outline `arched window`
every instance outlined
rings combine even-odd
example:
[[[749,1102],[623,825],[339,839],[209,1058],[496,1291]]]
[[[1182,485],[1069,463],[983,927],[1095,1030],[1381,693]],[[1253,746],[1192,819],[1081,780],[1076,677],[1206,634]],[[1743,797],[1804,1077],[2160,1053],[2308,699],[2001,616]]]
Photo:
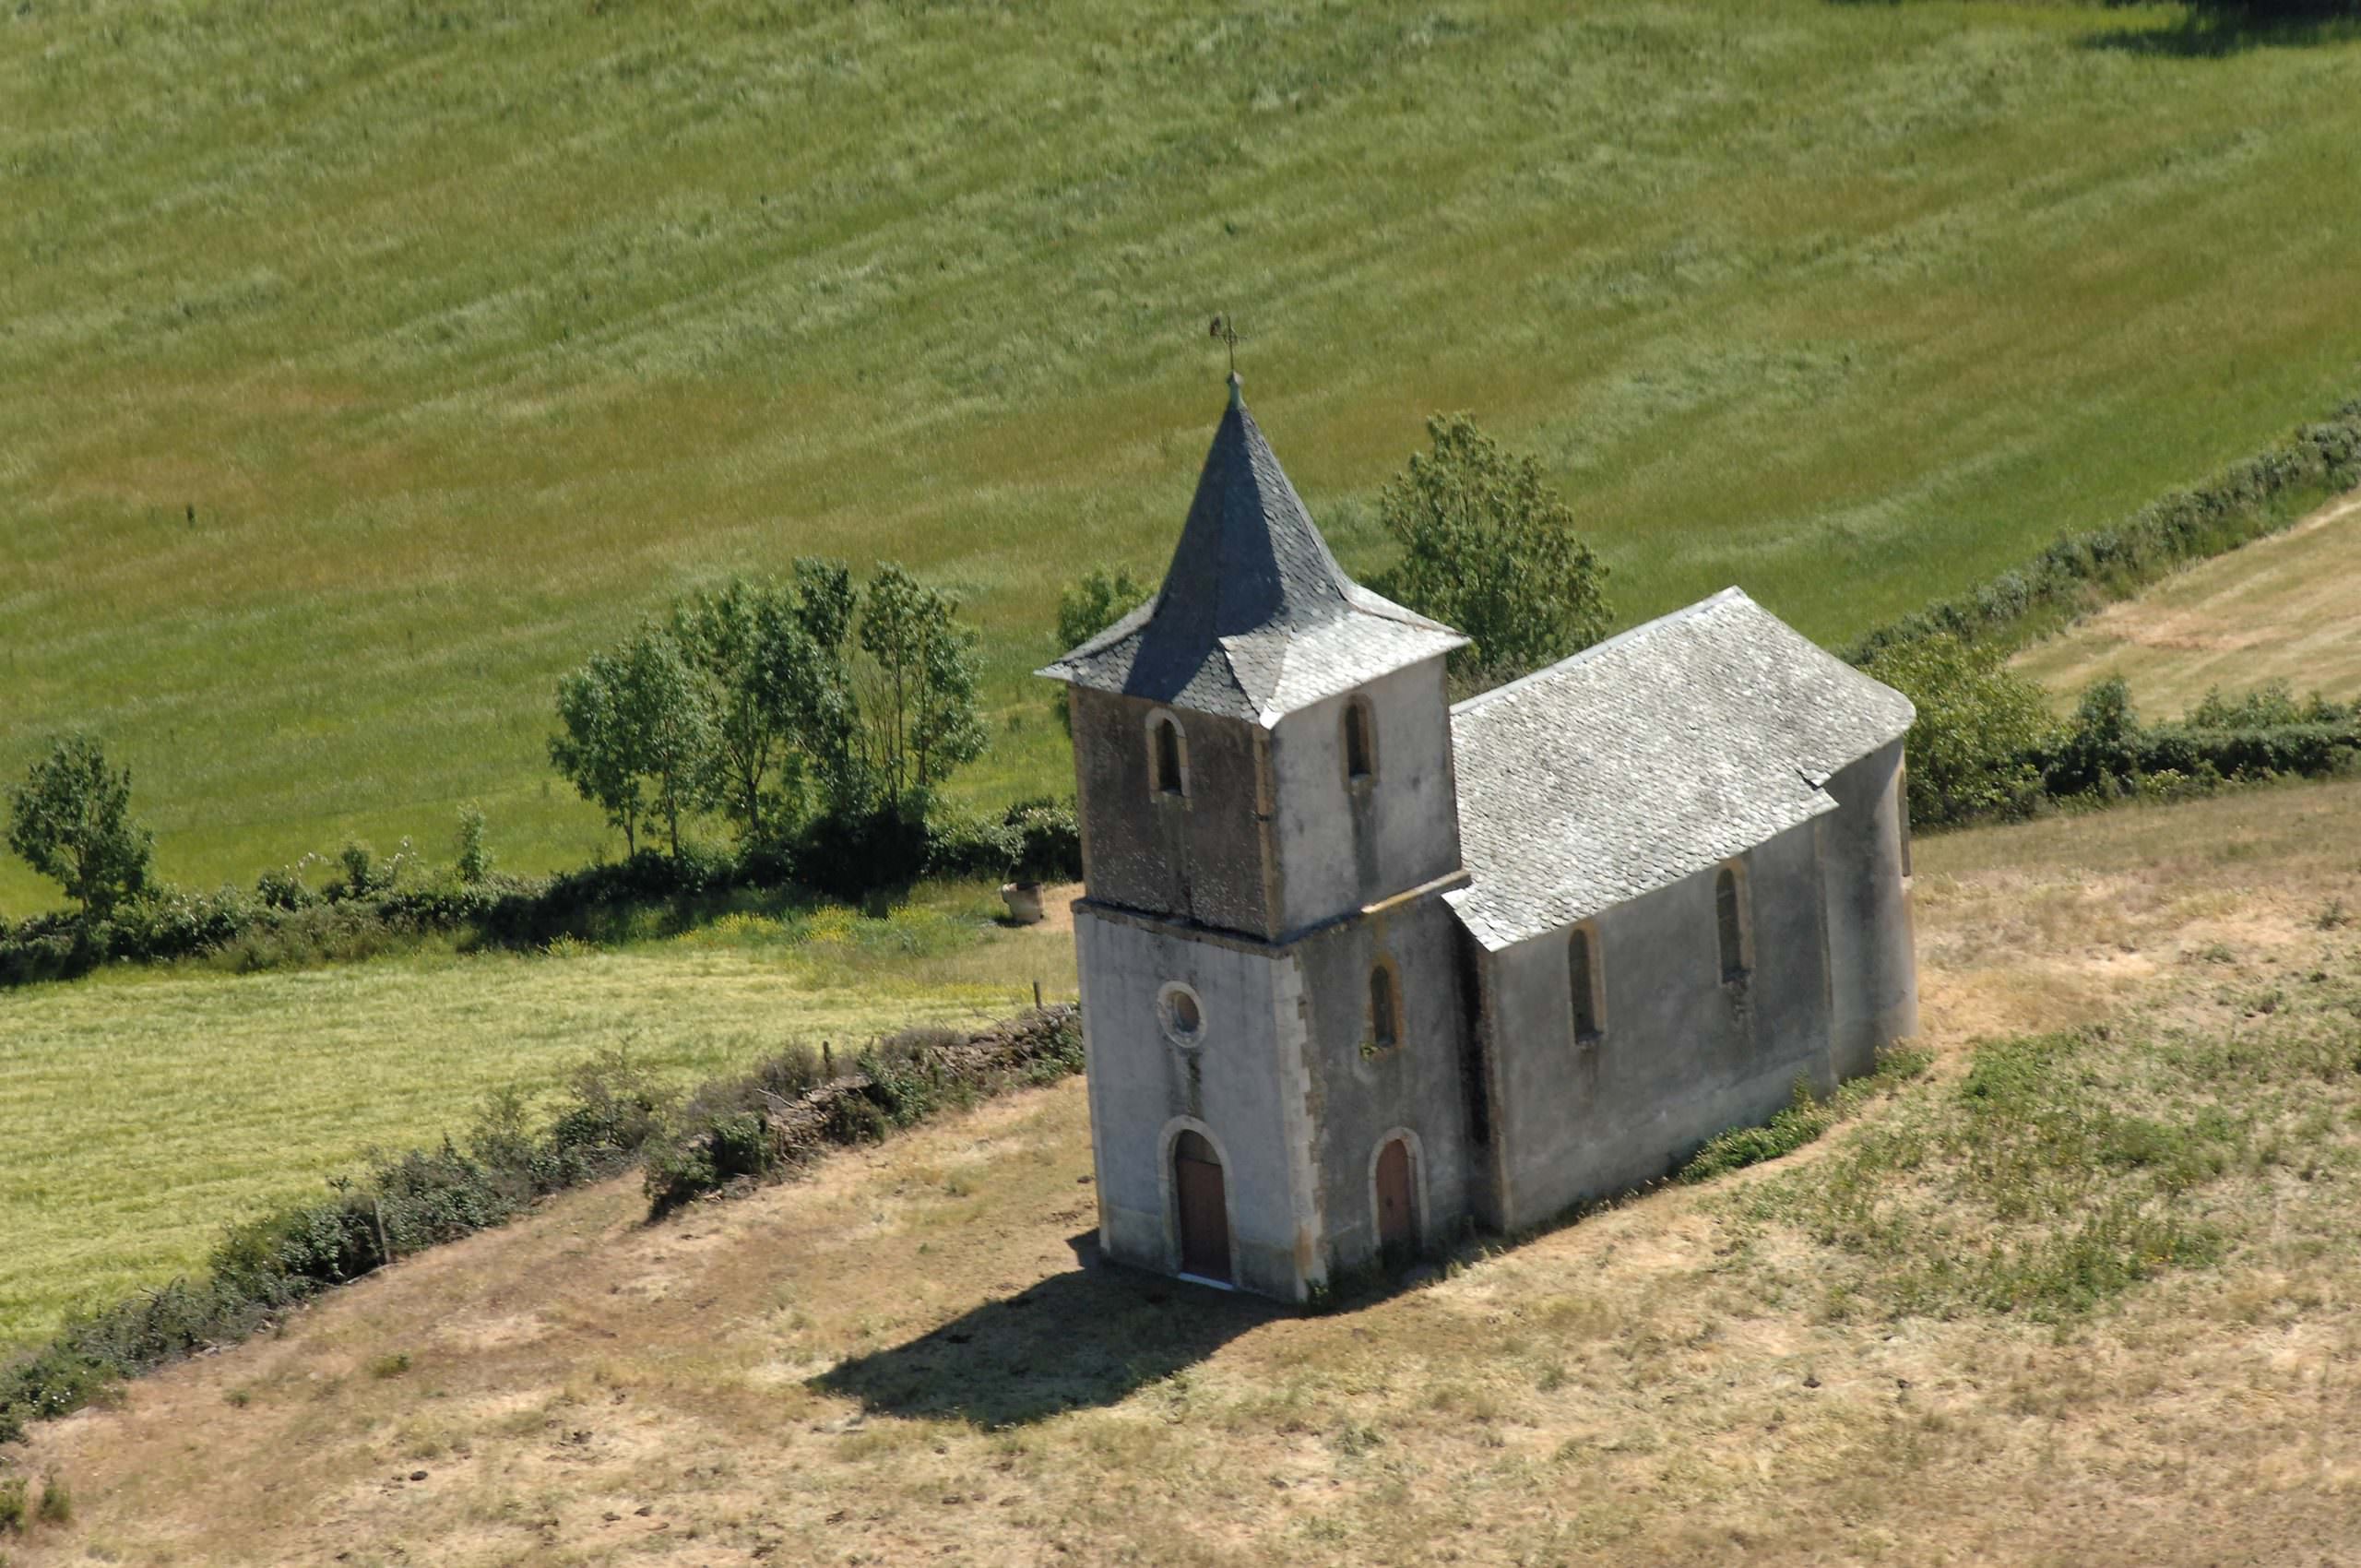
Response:
[[[1577,926],[1568,935],[1568,966],[1573,1037],[1578,1044],[1596,1040],[1602,1032],[1596,946],[1592,931],[1588,927]]]
[[[1399,1039],[1398,1001],[1393,969],[1381,961],[1371,968],[1369,980],[1370,1006],[1370,1036],[1371,1046],[1380,1051],[1393,1048]]]
[[[1902,876],[1906,880],[1912,876],[1912,844],[1907,788],[1907,768],[1906,764],[1897,771],[1895,787],[1896,798],[1896,814],[1900,844],[1900,867]]]
[[[1181,796],[1185,793],[1180,727],[1170,716],[1159,716],[1152,723],[1155,788],[1157,793],[1171,796]]]
[[[1343,715],[1343,732],[1346,770],[1348,783],[1363,783],[1374,778],[1374,749],[1373,719],[1370,705],[1365,698],[1354,698],[1346,705]]]
[[[1725,983],[1745,980],[1750,967],[1739,877],[1735,868],[1726,865],[1717,870],[1714,886],[1715,909],[1721,976]]]

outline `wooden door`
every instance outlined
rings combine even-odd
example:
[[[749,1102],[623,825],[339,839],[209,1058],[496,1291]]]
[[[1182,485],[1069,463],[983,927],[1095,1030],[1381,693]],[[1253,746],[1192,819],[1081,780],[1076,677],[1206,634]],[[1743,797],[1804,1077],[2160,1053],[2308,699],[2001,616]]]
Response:
[[[1389,1140],[1379,1155],[1376,1170],[1379,1240],[1387,1263],[1396,1266],[1415,1256],[1419,1249],[1411,1157],[1405,1138]]]
[[[1232,1279],[1223,1170],[1209,1142],[1192,1130],[1183,1132],[1176,1142],[1174,1155],[1182,1273],[1228,1284]]]

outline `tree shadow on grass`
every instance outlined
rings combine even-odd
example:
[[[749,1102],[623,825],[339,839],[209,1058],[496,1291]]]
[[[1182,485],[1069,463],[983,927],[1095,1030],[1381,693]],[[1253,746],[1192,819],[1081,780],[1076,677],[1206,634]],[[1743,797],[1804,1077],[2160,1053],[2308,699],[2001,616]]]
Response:
[[[2160,58],[2187,59],[2227,58],[2257,49],[2308,47],[2361,40],[2361,12],[2346,0],[2334,0],[2323,5],[2272,7],[2201,4],[2191,5],[2178,23],[2161,28],[2117,28],[2094,33],[2082,40],[2084,48]]]
[[[1083,1267],[1041,1281],[1011,1297],[989,1301],[903,1345],[845,1360],[810,1384],[817,1391],[857,1399],[870,1412],[908,1417],[957,1418],[986,1429],[1035,1422],[1074,1408],[1113,1405],[1137,1389],[1205,1359],[1230,1340],[1264,1324],[1290,1314],[1287,1308],[1258,1299],[1097,1263],[1094,1235],[1072,1242]]]

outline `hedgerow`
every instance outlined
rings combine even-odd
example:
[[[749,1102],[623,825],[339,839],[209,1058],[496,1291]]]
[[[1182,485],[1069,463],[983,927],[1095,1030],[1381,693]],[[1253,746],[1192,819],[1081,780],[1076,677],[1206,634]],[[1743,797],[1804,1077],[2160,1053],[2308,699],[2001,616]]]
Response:
[[[2066,619],[2128,594],[2182,565],[2214,555],[2289,526],[2298,514],[2292,503],[2361,484],[2361,398],[2342,404],[2327,420],[2302,426],[2284,441],[2192,488],[2168,493],[2114,527],[2064,535],[2023,566],[2005,571],[1964,594],[1937,601],[1864,634],[1844,654],[1852,663],[1866,663],[1882,649],[1940,636],[2013,647]]]
[[[723,855],[686,845],[677,857],[646,850],[626,860],[531,879],[482,871],[470,882],[456,868],[403,873],[403,857],[378,863],[362,846],[347,846],[345,875],[314,891],[295,866],[264,873],[252,892],[230,885],[209,894],[167,888],[97,918],[63,910],[0,927],[0,987],[74,978],[110,961],[153,962],[211,957],[245,970],[372,956],[435,933],[451,933],[465,945],[536,949],[562,937],[601,941],[625,932],[640,910],[669,906],[684,925],[704,907],[742,891],[801,888],[850,900],[925,876],[1014,875],[1040,880],[1074,880],[1080,876],[1079,836],[1072,803],[1041,798],[1017,802],[995,819],[896,817],[880,812],[853,822],[816,819],[788,841]]]
[[[80,1409],[120,1381],[255,1334],[329,1289],[366,1277],[397,1259],[507,1222],[549,1195],[608,1176],[644,1159],[653,1216],[744,1179],[777,1177],[829,1146],[872,1141],[949,1105],[967,1103],[1016,1084],[1047,1082],[1081,1069],[1079,1011],[1063,1004],[1038,1010],[970,1036],[939,1028],[909,1031],[872,1043],[841,1075],[801,1047],[759,1063],[750,1074],[701,1085],[682,1100],[626,1055],[607,1052],[577,1067],[540,1127],[530,1127],[520,1090],[492,1095],[464,1138],[375,1158],[357,1176],[331,1180],[324,1196],[229,1226],[201,1272],[74,1317],[42,1347],[0,1366],[0,1443],[21,1438],[26,1423]]]

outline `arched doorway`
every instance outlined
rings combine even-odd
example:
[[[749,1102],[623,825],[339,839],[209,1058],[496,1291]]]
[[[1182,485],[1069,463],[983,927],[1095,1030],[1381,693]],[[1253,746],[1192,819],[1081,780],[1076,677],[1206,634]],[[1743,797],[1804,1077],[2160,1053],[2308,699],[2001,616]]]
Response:
[[[1388,1267],[1398,1267],[1414,1259],[1420,1251],[1412,1157],[1406,1139],[1397,1136],[1388,1141],[1379,1152],[1375,1170],[1379,1239],[1384,1260]]]
[[[1226,1284],[1232,1281],[1229,1238],[1223,1170],[1218,1157],[1208,1140],[1192,1129],[1181,1132],[1174,1146],[1174,1170],[1182,1273]]]

